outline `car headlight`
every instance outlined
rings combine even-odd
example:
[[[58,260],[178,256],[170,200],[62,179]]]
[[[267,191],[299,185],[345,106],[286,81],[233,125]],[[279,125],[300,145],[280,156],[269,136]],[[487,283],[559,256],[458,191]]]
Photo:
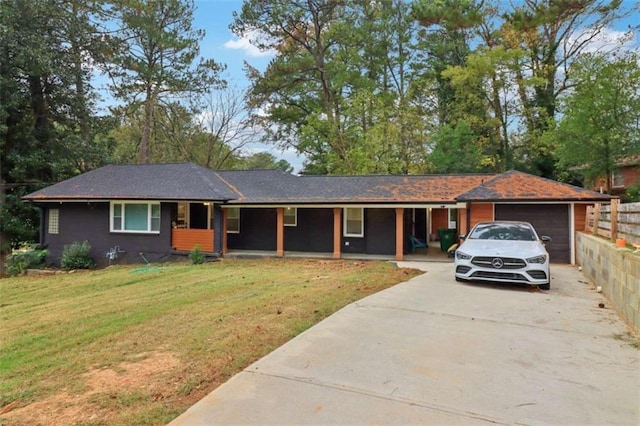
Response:
[[[538,264],[543,264],[546,262],[547,256],[545,255],[541,255],[539,256],[528,258],[526,259],[527,263]]]
[[[456,258],[460,260],[467,260],[471,259],[472,256],[457,250],[456,253]]]

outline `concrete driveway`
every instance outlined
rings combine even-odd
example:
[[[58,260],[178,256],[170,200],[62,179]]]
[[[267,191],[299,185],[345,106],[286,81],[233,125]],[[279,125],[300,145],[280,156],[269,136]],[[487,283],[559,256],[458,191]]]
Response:
[[[552,266],[552,289],[548,292],[519,287],[456,283],[453,278],[453,265],[449,263],[401,262],[400,266],[420,267],[425,274],[348,306],[239,373],[173,421],[171,425],[258,424],[608,424],[640,425],[640,349],[624,324],[576,268],[571,266]]]

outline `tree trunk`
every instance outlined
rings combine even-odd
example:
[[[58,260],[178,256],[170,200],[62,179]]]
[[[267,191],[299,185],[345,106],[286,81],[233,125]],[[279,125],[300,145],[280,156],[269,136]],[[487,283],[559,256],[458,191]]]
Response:
[[[144,105],[144,113],[143,130],[140,143],[138,157],[138,162],[141,164],[146,164],[150,163],[150,151],[151,129],[153,122],[153,112],[155,100],[153,96],[152,89],[148,87],[146,99]]]

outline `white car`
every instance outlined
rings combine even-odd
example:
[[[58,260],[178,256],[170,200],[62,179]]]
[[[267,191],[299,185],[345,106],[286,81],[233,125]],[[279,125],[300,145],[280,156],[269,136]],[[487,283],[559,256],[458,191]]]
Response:
[[[497,282],[522,283],[537,286],[541,289],[550,290],[550,278],[549,255],[545,248],[544,243],[552,240],[545,236],[539,237],[532,225],[526,222],[506,221],[494,221],[492,222],[481,222],[475,225],[466,237],[461,236],[464,241],[457,249],[455,253],[455,277],[456,281],[467,280],[476,280]]]

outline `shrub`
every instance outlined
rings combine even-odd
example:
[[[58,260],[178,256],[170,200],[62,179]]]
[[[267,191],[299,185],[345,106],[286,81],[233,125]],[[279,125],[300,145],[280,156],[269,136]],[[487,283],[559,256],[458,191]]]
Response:
[[[91,247],[87,241],[82,242],[74,242],[70,245],[65,245],[61,258],[61,264],[62,268],[67,270],[76,269],[88,269],[96,266],[90,255],[90,251]]]
[[[629,203],[640,202],[640,182],[634,182],[627,190],[624,196],[623,197],[623,201],[627,203]]]
[[[200,264],[204,263],[205,259],[205,256],[201,249],[199,245],[196,245],[191,251],[189,255],[189,257],[194,265],[196,264]]]
[[[34,247],[30,247],[26,250],[14,252],[6,258],[6,273],[10,276],[18,275],[27,269],[40,267],[44,265],[48,250]]]

